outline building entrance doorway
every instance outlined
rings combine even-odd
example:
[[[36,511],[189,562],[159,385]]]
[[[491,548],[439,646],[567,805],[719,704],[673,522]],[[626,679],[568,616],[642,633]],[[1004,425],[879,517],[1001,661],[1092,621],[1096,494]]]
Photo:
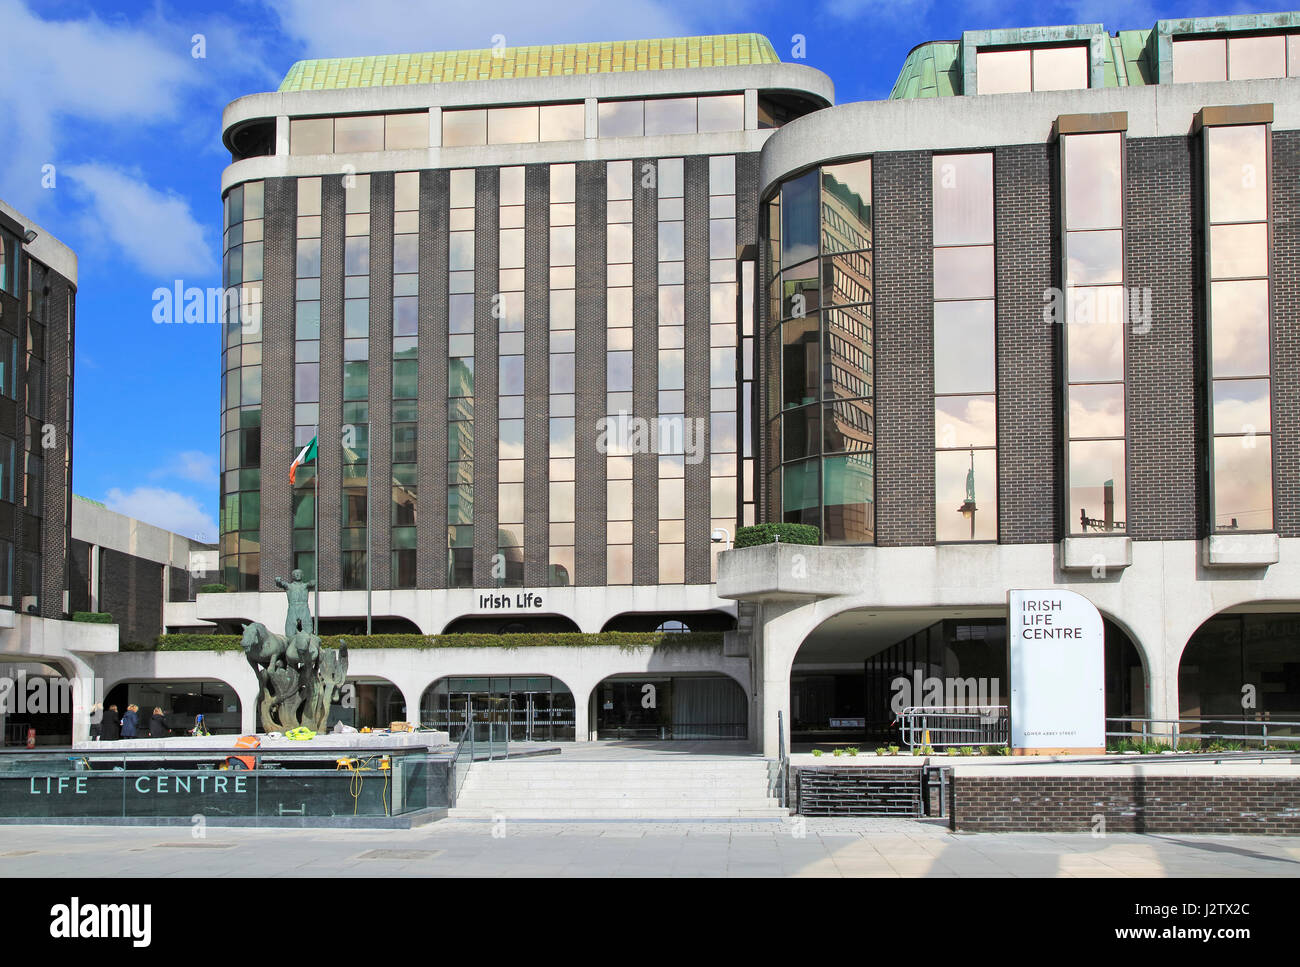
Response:
[[[426,725],[449,732],[452,742],[459,741],[468,723],[473,724],[475,741],[499,741],[508,736],[511,741],[529,742],[572,741],[575,735],[575,709],[573,696],[564,683],[549,676],[487,677],[442,679],[426,690],[421,709],[421,721]]]

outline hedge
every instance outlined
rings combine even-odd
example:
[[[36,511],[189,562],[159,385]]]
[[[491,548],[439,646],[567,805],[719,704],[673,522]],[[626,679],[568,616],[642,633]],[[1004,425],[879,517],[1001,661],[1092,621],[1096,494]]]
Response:
[[[201,585],[198,590],[199,593],[225,593],[229,590],[224,583],[212,583]]]
[[[77,622],[110,624],[114,622],[113,616],[109,613],[79,611],[72,614],[72,620]]]
[[[614,646],[628,652],[652,648],[714,648],[722,646],[723,632],[659,633],[602,632],[594,634],[569,633],[467,634],[422,635],[418,634],[328,635],[321,638],[326,648],[337,648],[344,639],[349,649],[427,649],[462,647],[515,649],[533,647],[587,647]],[[158,637],[151,645],[127,645],[122,650],[179,651],[240,651],[240,636],[208,634],[169,634]]]
[[[734,543],[735,548],[754,546],[775,542],[779,536],[779,543],[807,545],[817,545],[822,542],[819,528],[812,525],[785,523],[768,523],[741,527],[737,530]]]

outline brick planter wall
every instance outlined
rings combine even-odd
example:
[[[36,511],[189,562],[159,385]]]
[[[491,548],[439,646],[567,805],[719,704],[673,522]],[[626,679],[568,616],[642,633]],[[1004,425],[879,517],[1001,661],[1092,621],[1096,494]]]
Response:
[[[1047,831],[1088,831],[1094,827],[1096,815],[1104,816],[1106,832],[1242,833],[1276,835],[1300,833],[1300,779],[1273,777],[1137,776],[1094,777],[1084,776],[965,777],[959,774],[952,779],[952,829],[975,832]]]

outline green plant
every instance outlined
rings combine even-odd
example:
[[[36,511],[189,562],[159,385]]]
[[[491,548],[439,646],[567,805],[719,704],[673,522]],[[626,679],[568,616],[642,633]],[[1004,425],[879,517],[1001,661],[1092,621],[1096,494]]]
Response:
[[[888,750],[890,755],[895,755],[899,754],[900,747],[896,745],[889,745]]]
[[[820,757],[824,755],[824,751],[819,749],[813,749],[811,753],[814,757]]]
[[[628,653],[651,649],[719,649],[722,643],[722,632],[661,633],[657,632],[601,632],[588,634],[573,633],[471,634],[422,635],[418,634],[328,635],[322,637],[325,647],[336,648],[345,640],[349,649],[376,649],[499,648],[510,650],[533,647],[617,647]],[[152,645],[142,645],[139,650],[176,651],[228,651],[240,649],[240,635],[196,634],[169,634],[158,637]]]
[[[109,613],[97,612],[86,612],[74,612],[71,617],[73,621],[87,623],[98,623],[109,624],[114,622],[113,616]]]
[[[739,548],[761,545],[775,542],[779,538],[779,543],[807,545],[817,545],[821,543],[820,529],[812,525],[784,523],[769,523],[741,527],[737,529],[733,546]]]
[[[874,750],[877,756],[882,756],[887,755],[888,751],[887,747],[878,747]]]
[[[845,753],[850,756],[857,756],[860,750],[856,747],[846,747],[844,750]]]
[[[1011,756],[1011,750],[1009,746],[994,746],[989,749],[990,754],[1001,756]]]
[[[977,754],[975,749],[972,747],[966,746],[960,748],[960,754],[964,756],[973,756]]]
[[[840,748],[833,749],[833,755],[838,758],[844,754],[844,749]]]
[[[917,746],[913,751],[913,755],[924,756],[933,756],[935,753],[933,748],[928,745]]]
[[[211,583],[202,585],[198,589],[198,593],[226,593],[230,589],[223,583]]]

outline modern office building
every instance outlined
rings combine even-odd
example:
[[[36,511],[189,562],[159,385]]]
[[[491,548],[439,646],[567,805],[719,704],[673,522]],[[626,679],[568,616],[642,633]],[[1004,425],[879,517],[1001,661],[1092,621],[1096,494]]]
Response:
[[[1064,586],[1083,593],[1106,617],[1108,715],[1300,717],[1294,614],[1300,607],[1300,476],[1295,471],[1297,166],[1300,162],[1300,13],[1172,21],[1111,35],[1101,24],[976,32],[913,49],[888,100],[834,106],[831,80],[751,35],[334,59],[295,63],[277,92],[240,98],[225,109],[224,244],[231,319],[223,346],[221,571],[233,593],[198,596],[201,619],[283,621],[276,576],[319,573],[323,627],[421,631],[634,630],[674,627],[730,631],[722,651],[691,656],[627,655],[587,666],[574,654],[448,649],[369,659],[432,717],[448,695],[509,694],[573,712],[576,738],[616,725],[603,713],[635,704],[619,691],[660,673],[684,709],[776,748],[778,712],[801,738],[867,737],[889,727],[891,682],[900,674],[1004,680],[1007,590]],[[738,525],[771,520],[817,525],[823,547],[765,546],[717,554]],[[318,436],[320,458],[288,477],[296,452]]]
[[[68,740],[70,715],[26,712],[17,701],[16,681],[37,683],[58,679],[91,678],[94,656],[116,647],[116,629],[67,621],[71,511],[73,355],[78,262],[74,253],[41,226],[0,201],[0,674],[7,684],[0,702],[0,744],[25,741],[28,728],[35,728],[41,744]]]

